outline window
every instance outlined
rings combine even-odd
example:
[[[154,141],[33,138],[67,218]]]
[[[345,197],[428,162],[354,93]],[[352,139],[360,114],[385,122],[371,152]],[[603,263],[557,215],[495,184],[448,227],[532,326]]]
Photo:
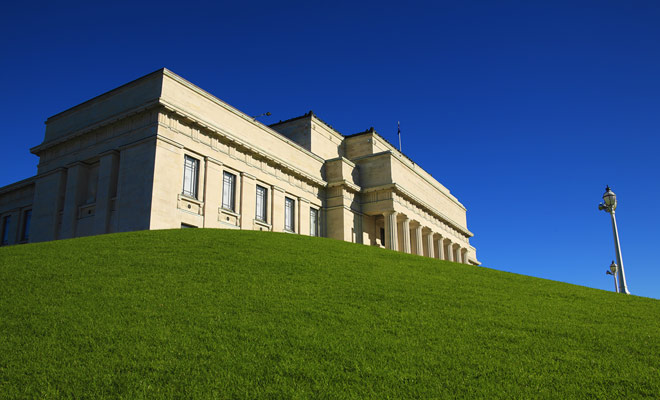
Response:
[[[313,236],[320,236],[319,233],[319,211],[318,209],[310,208],[310,235]]]
[[[181,224],[181,229],[192,228],[196,228],[198,227],[193,225],[182,223]]]
[[[28,241],[29,239],[30,228],[31,220],[31,216],[32,210],[26,210],[24,213],[23,218],[22,235],[21,237],[22,241]]]
[[[256,188],[256,219],[260,221],[267,222],[267,196],[268,192],[267,189],[261,186],[257,185]]]
[[[381,245],[385,246],[385,230],[384,228],[380,228],[380,235]]]
[[[295,220],[294,217],[295,204],[294,200],[287,197],[285,200],[285,230],[288,231],[295,232],[294,225]]]
[[[183,194],[183,195],[197,199],[198,180],[199,162],[200,161],[192,157],[186,155],[184,162]]]
[[[223,188],[222,207],[231,211],[235,211],[235,190],[236,176],[228,172],[224,172],[223,177]]]
[[[2,223],[2,239],[0,243],[0,245],[6,245],[8,244],[9,234],[9,230],[11,219],[11,217],[12,216],[8,215],[3,218]]]

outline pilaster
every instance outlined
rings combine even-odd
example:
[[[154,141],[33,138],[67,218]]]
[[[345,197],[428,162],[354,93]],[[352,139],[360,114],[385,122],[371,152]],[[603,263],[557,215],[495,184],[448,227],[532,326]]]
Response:
[[[86,167],[82,162],[77,162],[67,167],[67,180],[64,200],[64,204],[61,229],[59,238],[63,239],[75,237],[77,220],[78,220],[78,208],[81,202],[86,181]]]
[[[276,232],[284,232],[284,204],[285,190],[277,186],[272,187],[273,198],[271,210],[273,231]]]
[[[310,235],[310,201],[304,198],[300,197],[297,199],[299,214],[297,220],[299,225],[297,232],[302,235]]]
[[[61,213],[64,202],[64,196],[66,187],[67,175],[65,168],[58,168],[58,169],[37,178],[35,182],[35,191],[33,203],[33,210],[31,222],[31,228],[30,241],[35,242],[50,241],[58,238],[59,230],[59,225],[61,221]]]
[[[241,220],[240,224],[240,228],[250,230],[254,229],[255,210],[256,200],[256,179],[254,176],[247,173],[241,172],[241,184],[240,207]]]
[[[204,195],[203,218],[203,226],[206,228],[215,228],[220,227],[218,219],[218,210],[221,204],[222,182],[222,162],[211,157],[205,157],[205,174]]]
[[[110,151],[101,155],[99,162],[98,182],[96,204],[94,219],[94,234],[102,234],[110,232],[109,225],[111,211],[111,199],[116,196],[117,186],[119,155],[118,151]]]

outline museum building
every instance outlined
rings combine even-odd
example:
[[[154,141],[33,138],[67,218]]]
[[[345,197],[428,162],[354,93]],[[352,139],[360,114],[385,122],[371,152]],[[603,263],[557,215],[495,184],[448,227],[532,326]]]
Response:
[[[45,141],[30,151],[39,157],[38,171],[34,177],[0,188],[0,245],[8,245],[137,230],[197,227],[260,230],[326,237],[479,266],[475,248],[468,243],[473,234],[467,229],[466,208],[438,181],[390,144],[373,129],[346,136],[341,134],[317,117],[313,112],[268,126],[229,105],[166,69],[161,69],[46,119]]]

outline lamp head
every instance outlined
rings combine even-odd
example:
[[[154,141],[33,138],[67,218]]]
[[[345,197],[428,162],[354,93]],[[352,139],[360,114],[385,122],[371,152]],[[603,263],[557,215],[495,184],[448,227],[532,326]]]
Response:
[[[603,194],[603,198],[605,205],[613,210],[616,209],[617,203],[616,196],[614,192],[607,185],[606,190],[607,191]]]
[[[617,270],[618,266],[617,265],[613,260],[610,266],[610,270],[612,274],[615,274]]]

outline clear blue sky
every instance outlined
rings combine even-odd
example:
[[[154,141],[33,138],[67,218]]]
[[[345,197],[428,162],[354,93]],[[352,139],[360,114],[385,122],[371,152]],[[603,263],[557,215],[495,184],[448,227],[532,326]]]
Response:
[[[187,2],[111,2],[62,2],[9,2],[0,13],[0,112],[3,146],[0,186],[34,175],[38,159],[27,150],[43,141],[45,118],[164,66],[248,114],[273,113],[267,123],[304,114],[310,109],[345,135],[372,127],[395,144],[397,121],[401,121],[404,152],[451,190],[467,208],[469,229],[476,234],[472,241],[484,266],[612,291],[613,281],[604,273],[614,256],[610,218],[596,207],[608,183],[619,197],[618,221],[629,288],[633,294],[660,298],[660,270],[657,259],[660,219],[654,205],[659,202],[660,94],[660,2],[604,1],[399,2],[390,6],[385,2]]]

